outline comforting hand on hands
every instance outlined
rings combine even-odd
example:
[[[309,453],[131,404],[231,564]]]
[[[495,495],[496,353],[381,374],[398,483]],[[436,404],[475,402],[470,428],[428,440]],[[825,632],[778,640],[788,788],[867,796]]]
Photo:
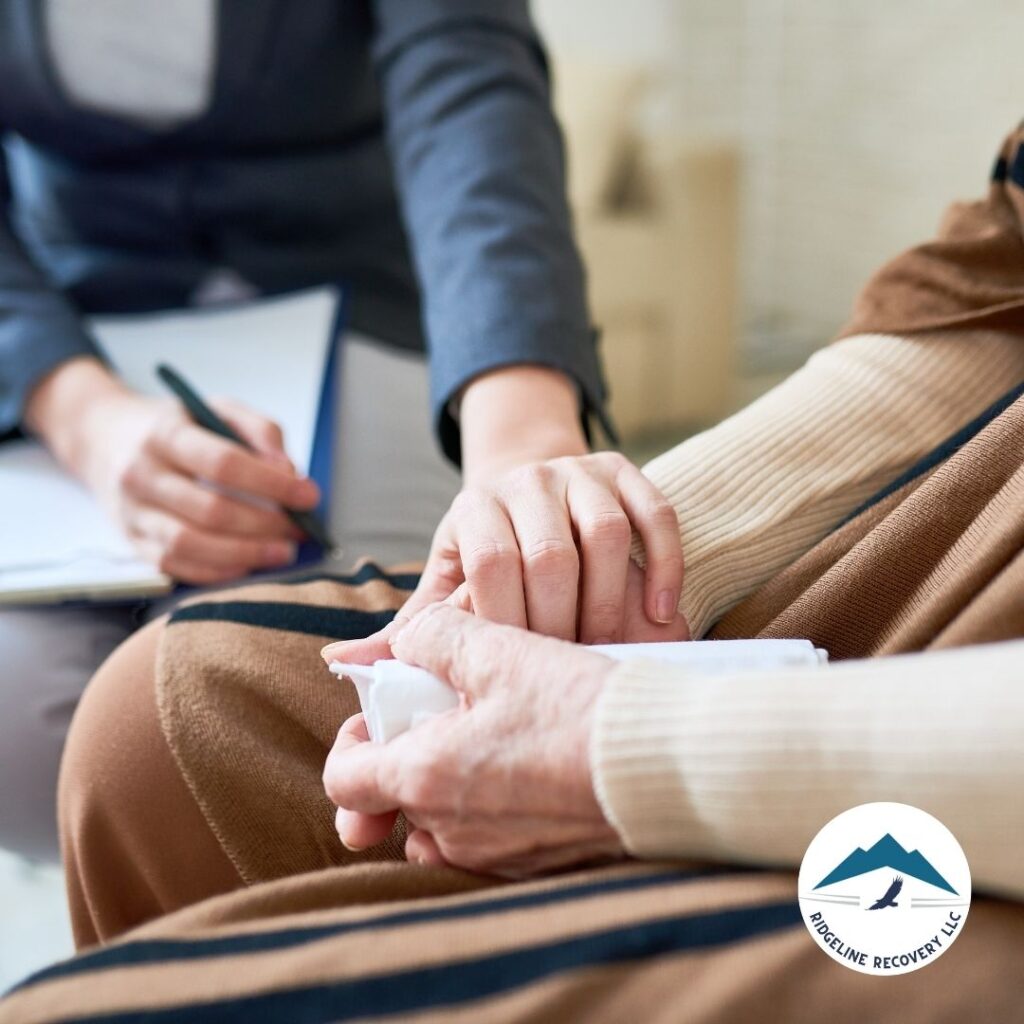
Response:
[[[386,744],[369,743],[361,714],[343,724],[323,772],[326,791],[338,808],[336,825],[341,841],[352,850],[373,846],[389,836],[399,809],[404,812],[410,827],[406,850],[410,861],[450,865],[514,878],[582,862],[623,855],[620,841],[601,811],[594,792],[588,754],[595,704],[614,662],[573,644],[490,623],[444,604],[426,608],[390,637],[393,656],[445,678],[461,695],[461,708],[427,721]],[[353,645],[346,645],[345,659],[351,660]]]
[[[390,657],[388,642],[395,631],[427,605],[444,600],[489,620],[564,639],[591,644],[687,639],[687,626],[677,611],[683,576],[683,560],[678,522],[672,506],[636,466],[617,453],[602,452],[530,463],[464,489],[438,527],[420,584],[391,624],[376,635],[351,646],[344,660],[355,661]],[[641,570],[629,557],[633,529],[640,535],[647,553],[647,570]]]

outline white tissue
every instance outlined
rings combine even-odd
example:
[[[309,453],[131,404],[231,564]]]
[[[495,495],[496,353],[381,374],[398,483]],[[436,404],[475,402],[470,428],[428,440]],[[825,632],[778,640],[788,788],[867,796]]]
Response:
[[[377,742],[387,742],[424,720],[457,707],[459,703],[458,693],[450,686],[422,668],[411,666],[396,660],[380,660],[370,666],[332,662],[329,670],[337,676],[351,679],[357,690],[370,738]],[[682,665],[702,675],[722,675],[730,672],[818,666],[828,661],[828,652],[814,647],[809,640],[745,640],[599,645],[587,648],[619,661],[642,659]]]

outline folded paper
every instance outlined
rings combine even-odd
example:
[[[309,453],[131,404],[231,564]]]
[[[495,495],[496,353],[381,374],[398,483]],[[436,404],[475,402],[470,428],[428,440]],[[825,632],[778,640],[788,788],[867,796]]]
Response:
[[[355,684],[371,740],[387,742],[425,720],[458,707],[459,695],[450,685],[423,669],[395,660],[380,660],[370,666],[333,662],[329,670],[338,677],[350,679]],[[588,649],[619,661],[645,659],[680,665],[702,675],[717,675],[734,672],[788,668],[815,667],[827,661],[827,653],[806,640],[756,640],[741,640],[635,644],[599,645]]]

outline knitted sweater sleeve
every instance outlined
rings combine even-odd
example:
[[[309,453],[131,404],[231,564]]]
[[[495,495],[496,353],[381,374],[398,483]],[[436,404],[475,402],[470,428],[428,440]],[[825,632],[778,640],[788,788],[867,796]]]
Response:
[[[591,755],[595,786],[607,816],[635,855],[694,857],[795,865],[815,832],[834,814],[870,799],[912,803],[938,816],[961,840],[979,885],[1024,897],[1024,875],[1016,851],[1024,826],[1024,803],[1012,797],[1024,769],[1023,641],[951,651],[841,663],[817,671],[764,673],[705,679],[671,667],[634,662],[616,667],[598,705]],[[812,546],[850,511],[1024,378],[1024,342],[1006,334],[913,338],[873,335],[852,337],[823,350],[783,384],[734,417],[657,458],[644,469],[677,508],[686,562],[686,579],[680,605],[696,637],[702,635],[720,615]]]

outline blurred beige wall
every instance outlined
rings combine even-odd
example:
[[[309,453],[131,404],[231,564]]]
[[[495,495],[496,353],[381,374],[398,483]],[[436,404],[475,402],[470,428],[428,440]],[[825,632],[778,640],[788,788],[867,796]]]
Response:
[[[644,65],[654,82],[640,119],[644,132],[678,135],[692,145],[733,141],[740,156],[738,316],[741,366],[769,369],[794,365],[839,327],[860,284],[882,260],[931,233],[944,206],[952,199],[980,195],[1001,135],[1024,116],[1023,4],[1017,0],[743,0],[534,0],[534,10],[555,56]]]

